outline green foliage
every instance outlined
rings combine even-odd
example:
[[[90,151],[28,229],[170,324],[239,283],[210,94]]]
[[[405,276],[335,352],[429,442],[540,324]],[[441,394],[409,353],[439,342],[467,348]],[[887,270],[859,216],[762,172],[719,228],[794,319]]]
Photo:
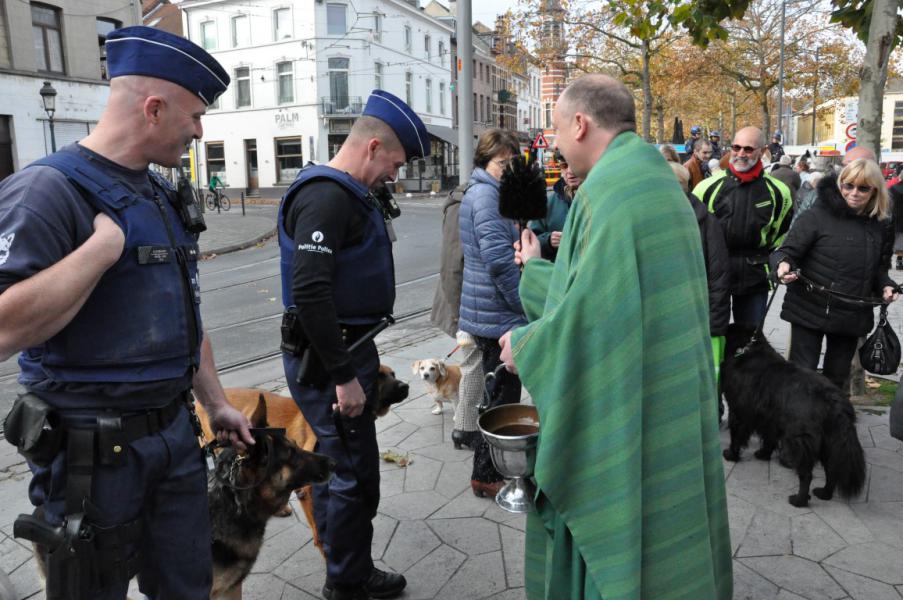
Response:
[[[832,22],[840,23],[855,32],[863,43],[867,42],[872,10],[872,0],[831,0],[834,7],[831,17]],[[897,23],[894,40],[893,47],[903,44],[903,17],[897,14]]]
[[[681,3],[671,14],[670,20],[673,26],[682,26],[688,31],[696,45],[705,48],[712,40],[726,40],[729,32],[720,24],[725,20],[742,18],[750,4],[751,0],[692,0],[694,1]]]

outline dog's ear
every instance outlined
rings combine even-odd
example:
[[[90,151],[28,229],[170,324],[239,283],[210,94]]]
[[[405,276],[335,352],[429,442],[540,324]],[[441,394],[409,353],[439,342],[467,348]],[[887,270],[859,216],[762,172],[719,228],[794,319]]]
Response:
[[[445,363],[442,361],[437,361],[437,362],[439,373],[441,377],[445,377],[447,374],[447,369]]]
[[[256,407],[249,420],[252,427],[263,428],[267,426],[267,410],[264,395],[260,393],[257,407]]]
[[[422,362],[421,360],[417,360],[412,363],[412,372],[413,374],[417,374],[419,370],[420,366]]]

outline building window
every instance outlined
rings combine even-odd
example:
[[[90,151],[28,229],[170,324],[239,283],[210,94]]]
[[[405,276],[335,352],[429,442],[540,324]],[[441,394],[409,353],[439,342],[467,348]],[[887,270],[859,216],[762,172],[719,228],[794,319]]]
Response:
[[[477,121],[478,109],[478,100],[477,95],[475,92],[473,95],[473,117],[474,121]],[[482,106],[482,102],[480,100],[479,105],[480,106]]]
[[[378,13],[374,13],[374,23],[372,32],[373,40],[377,42],[382,42],[382,15]]]
[[[293,79],[293,66],[292,62],[281,62],[276,65],[277,69],[278,89],[278,100],[279,104],[285,104],[294,102]]]
[[[406,100],[407,104],[413,108],[413,77],[411,72],[405,72],[405,82]]]
[[[346,23],[346,5],[329,3],[327,6],[327,35],[343,35],[347,32]]]
[[[405,49],[410,53],[412,46],[412,28],[408,25],[404,25],[404,41]]]
[[[40,71],[60,73],[64,72],[63,49],[61,32],[60,9],[36,4],[31,4],[32,24],[37,70]]]
[[[201,44],[204,49],[216,49],[217,47],[216,25],[215,21],[205,21],[200,24],[201,38]]]
[[[491,99],[490,95],[485,97],[486,107],[486,122],[492,123]]]
[[[432,110],[432,80],[427,78],[425,82],[426,104],[426,112],[431,114]]]
[[[0,10],[0,67],[10,67],[11,65],[9,42],[9,32],[6,25],[5,14],[3,10]],[[0,127],[3,123],[3,117],[0,117]]]
[[[277,182],[287,184],[293,181],[303,166],[302,143],[302,137],[275,139],[276,168]]]
[[[235,73],[236,107],[245,107],[251,105],[251,92],[250,67],[240,67],[235,69]]]
[[[903,150],[903,101],[896,101],[894,105],[894,118],[892,132],[892,141],[891,146],[893,151]]]
[[[330,95],[333,103],[336,110],[348,109],[350,104],[349,99],[348,74],[350,63],[349,58],[328,58],[328,62],[330,89]]]
[[[548,129],[552,128],[552,106],[551,102],[545,102],[545,123],[544,128]]]
[[[444,116],[446,113],[446,89],[445,82],[439,82],[439,104],[440,114]]]
[[[278,41],[286,39],[291,39],[293,35],[293,25],[291,19],[291,8],[280,8],[273,11],[273,23],[274,41]]]
[[[249,20],[247,15],[240,15],[232,18],[231,22],[232,42],[233,47],[247,46],[250,45],[250,35]]]
[[[431,35],[425,35],[424,40],[425,54],[427,61],[431,60]]]
[[[99,48],[101,79],[107,79],[106,51],[105,44],[107,35],[112,31],[121,27],[121,22],[112,19],[98,18],[96,24]]]
[[[443,40],[438,41],[438,53],[439,65],[443,65],[445,61],[444,57],[445,53],[445,45]]]
[[[215,175],[226,185],[226,171],[224,151],[224,146],[223,142],[209,142],[205,144],[206,149],[208,181]]]
[[[382,89],[382,85],[383,65],[379,61],[374,64],[374,87],[377,89]]]

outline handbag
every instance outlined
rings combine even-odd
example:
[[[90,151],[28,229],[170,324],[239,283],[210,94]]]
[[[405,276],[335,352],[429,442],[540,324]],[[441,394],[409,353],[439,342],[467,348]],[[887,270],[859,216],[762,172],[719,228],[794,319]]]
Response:
[[[874,330],[868,337],[860,349],[859,354],[860,361],[864,369],[874,374],[885,375],[896,373],[901,361],[901,346],[898,338],[887,319],[887,305],[881,305],[879,321]]]

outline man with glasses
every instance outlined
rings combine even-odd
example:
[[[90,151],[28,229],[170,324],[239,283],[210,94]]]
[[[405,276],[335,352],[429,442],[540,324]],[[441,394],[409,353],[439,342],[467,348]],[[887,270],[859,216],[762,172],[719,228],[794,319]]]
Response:
[[[728,169],[703,181],[693,189],[693,193],[719,218],[725,233],[730,257],[732,314],[734,322],[754,327],[759,324],[764,315],[769,286],[767,280],[769,254],[779,246],[791,223],[793,209],[790,190],[785,184],[765,173],[761,160],[766,141],[762,131],[755,127],[745,127],[735,134]]]
[[[703,180],[711,176],[711,172],[708,163],[712,156],[712,145],[707,140],[701,139],[695,143],[692,154],[689,160],[685,162],[683,166],[689,171],[690,177],[689,188],[693,189]]]

